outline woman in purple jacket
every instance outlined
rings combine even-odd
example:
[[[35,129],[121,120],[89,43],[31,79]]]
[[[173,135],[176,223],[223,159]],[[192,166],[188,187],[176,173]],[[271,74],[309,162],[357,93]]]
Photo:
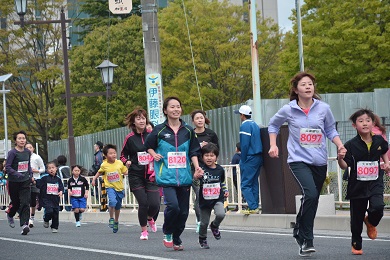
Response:
[[[279,152],[276,142],[277,135],[282,124],[288,122],[289,135],[287,145],[288,153],[288,157],[287,161],[291,171],[299,185],[303,196],[301,202],[301,206],[296,219],[293,235],[299,246],[299,256],[310,256],[315,250],[313,243],[313,234],[314,220],[317,210],[318,202],[321,189],[326,178],[328,157],[326,146],[326,138],[330,139],[337,147],[339,152],[345,149],[340,139],[335,127],[335,121],[329,105],[321,101],[319,96],[315,88],[315,76],[305,72],[300,72],[291,79],[290,84],[290,103],[284,106],[271,118],[268,129],[270,140],[270,146],[269,155],[274,158],[278,157]]]

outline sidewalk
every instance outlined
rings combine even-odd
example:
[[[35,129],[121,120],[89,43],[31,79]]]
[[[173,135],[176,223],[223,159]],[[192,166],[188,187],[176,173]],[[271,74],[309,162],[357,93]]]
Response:
[[[270,228],[275,228],[290,229],[295,221],[296,214],[257,214],[245,216],[241,213],[228,211],[223,222],[223,226]],[[350,223],[349,212],[348,210],[344,211],[337,210],[336,215],[322,216],[317,216],[315,220],[315,229],[322,230],[329,230],[350,231]],[[88,222],[108,222],[108,212],[85,212],[83,215],[83,221]],[[127,208],[121,210],[120,220],[121,222],[138,224],[138,217],[137,212],[132,209],[125,209]],[[378,230],[382,233],[390,233],[390,211],[386,209],[385,214],[378,226]],[[74,213],[64,211],[60,213],[60,220],[69,221],[74,221]],[[191,212],[186,223],[196,223],[196,219],[195,214]],[[163,220],[163,212],[160,212],[160,215],[157,221],[158,224],[162,224]],[[36,212],[36,218],[42,218],[43,211]]]

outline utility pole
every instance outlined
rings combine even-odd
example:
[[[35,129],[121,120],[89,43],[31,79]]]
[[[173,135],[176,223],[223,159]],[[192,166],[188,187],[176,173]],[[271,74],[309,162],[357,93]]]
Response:
[[[149,119],[154,125],[164,122],[164,117],[162,111],[163,96],[162,74],[160,54],[160,43],[157,16],[158,7],[155,0],[141,0],[142,24],[144,50],[145,70],[145,76],[147,100],[147,104]]]
[[[251,42],[251,50],[252,72],[252,76],[253,98],[253,115],[252,119],[258,124],[262,125],[261,97],[260,86],[259,66],[258,63],[258,54],[257,31],[256,7],[256,0],[249,0],[250,28]]]

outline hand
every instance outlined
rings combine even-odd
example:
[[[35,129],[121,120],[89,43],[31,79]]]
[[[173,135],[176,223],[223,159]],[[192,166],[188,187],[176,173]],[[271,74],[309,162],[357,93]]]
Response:
[[[278,157],[279,152],[278,147],[275,145],[271,145],[271,146],[268,153],[271,158],[278,158],[279,156]]]
[[[200,144],[201,148],[206,145],[208,144],[208,142],[202,141]]]
[[[337,157],[340,159],[344,159],[347,151],[347,149],[342,145],[338,147],[338,152]]]
[[[63,195],[63,192],[61,190],[58,195],[60,196],[61,199]]]
[[[84,199],[85,197],[87,200],[88,196],[88,190],[86,190],[84,195]]]
[[[69,189],[68,192],[70,197],[71,195],[72,197],[72,190]]]
[[[204,172],[202,168],[201,167],[197,167],[195,170],[194,177],[196,179],[202,178],[204,174]]]
[[[224,192],[224,196],[225,198],[229,197],[229,192],[227,191]]]
[[[160,154],[155,154],[153,157],[155,161],[158,161],[162,159],[164,157]]]
[[[132,162],[130,161],[131,160],[127,161],[125,165],[126,165],[127,169],[128,168],[131,166]]]
[[[92,180],[92,184],[91,182],[92,186],[96,186],[96,179],[94,177]]]
[[[383,167],[382,167],[385,172],[389,174],[387,175],[390,175],[390,163],[386,163],[388,164],[383,164]]]

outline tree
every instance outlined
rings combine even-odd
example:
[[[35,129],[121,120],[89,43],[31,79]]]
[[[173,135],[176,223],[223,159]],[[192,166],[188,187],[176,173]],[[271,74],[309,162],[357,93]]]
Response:
[[[187,18],[200,92],[205,110],[231,105],[243,102],[252,97],[252,85],[249,23],[243,18],[247,16],[248,6],[234,6],[226,1],[222,2],[202,0],[194,0],[185,3]],[[177,0],[169,3],[169,7],[162,10],[159,15],[159,25],[161,40],[161,52],[163,73],[164,95],[175,95],[182,98],[186,114],[200,105],[197,86],[185,17],[182,2]],[[262,97],[278,97],[279,93],[275,88],[278,84],[279,79],[277,67],[279,59],[278,55],[282,48],[281,36],[278,31],[279,27],[268,20],[262,21],[258,17],[258,42],[261,88]]]
[[[12,0],[7,0],[1,7],[1,14],[9,19],[9,27],[0,30],[1,48],[2,52],[0,56],[1,72],[12,73],[14,77],[10,86],[10,92],[7,96],[7,107],[9,140],[12,133],[21,129],[27,130],[28,141],[40,144],[39,152],[43,158],[47,158],[46,144],[48,140],[59,140],[62,132],[61,125],[66,113],[57,109],[58,102],[58,89],[64,89],[62,70],[63,59],[61,48],[61,33],[59,24],[31,25],[12,27],[13,20],[10,14],[14,12],[14,4]],[[25,21],[32,21],[35,17],[35,9],[39,11],[40,19],[49,20],[59,16],[58,10],[64,2],[60,0],[50,1],[38,1],[34,6],[34,10],[28,9]]]
[[[390,65],[390,48],[389,35],[390,6],[389,1],[375,0],[360,1],[356,0],[337,1],[333,0],[305,0],[305,5],[302,6],[302,27],[304,48],[305,68],[315,74],[318,79],[318,90],[322,93],[353,92],[362,92],[371,91],[375,88],[382,88],[389,87],[390,73],[388,69]],[[288,47],[283,55],[283,66],[286,71],[293,69],[298,72],[298,57],[296,31],[295,26],[294,33],[286,36],[286,43]]]
[[[80,26],[83,27],[83,31],[80,33],[83,38],[90,32],[97,28],[102,26],[113,25],[123,22],[123,20],[133,15],[141,15],[139,6],[140,4],[140,0],[136,0],[132,2],[133,8],[129,14],[112,14],[109,10],[109,4],[107,0],[88,0],[81,2],[77,1],[73,4],[76,9],[80,9],[80,13],[83,13],[87,15],[87,17],[77,17],[74,22],[76,26]]]
[[[123,126],[124,117],[136,106],[141,106],[146,108],[146,98],[144,56],[142,45],[141,17],[136,16],[131,16],[120,24],[112,26],[103,26],[97,28],[86,36],[84,44],[73,49],[71,56],[71,65],[72,93],[89,93],[105,91],[105,87],[102,82],[99,71],[95,67],[99,65],[104,59],[108,59],[119,66],[115,69],[114,76],[114,82],[112,88],[117,94],[109,98],[106,103],[106,96],[94,97],[78,97],[72,99],[72,104],[75,135],[79,135],[116,128]],[[106,123],[106,110],[108,114]],[[89,119],[87,124],[85,118]]]

